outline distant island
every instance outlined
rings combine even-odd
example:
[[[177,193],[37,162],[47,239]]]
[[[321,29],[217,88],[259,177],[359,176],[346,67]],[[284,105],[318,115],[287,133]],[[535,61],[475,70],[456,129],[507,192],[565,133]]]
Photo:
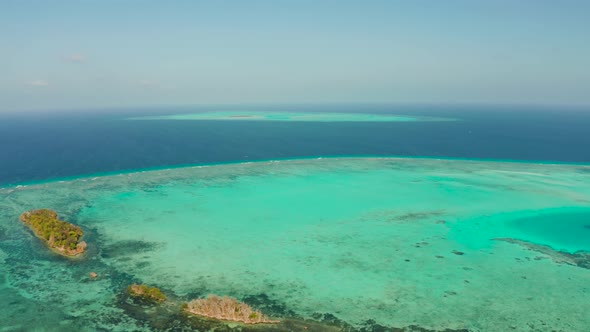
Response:
[[[430,122],[449,121],[456,121],[456,119],[439,117],[408,115],[401,115],[381,113],[368,113],[364,112],[358,113],[344,112],[346,113],[330,112],[311,112],[253,111],[209,111],[207,112],[147,116],[131,117],[126,120],[188,120],[243,121],[277,121],[300,122],[405,122],[426,121]]]
[[[276,320],[272,320],[265,316],[260,311],[256,311],[246,304],[235,299],[227,296],[222,297],[214,295],[210,295],[205,298],[196,299],[184,304],[184,310],[188,313],[209,318],[220,320],[240,322],[247,324],[274,323],[279,323],[280,321]]]
[[[47,209],[39,209],[25,212],[21,214],[19,218],[25,225],[31,229],[36,236],[40,239],[53,251],[64,256],[76,256],[83,253],[87,246],[85,242],[81,240],[83,232],[80,227],[59,219],[55,211]]]

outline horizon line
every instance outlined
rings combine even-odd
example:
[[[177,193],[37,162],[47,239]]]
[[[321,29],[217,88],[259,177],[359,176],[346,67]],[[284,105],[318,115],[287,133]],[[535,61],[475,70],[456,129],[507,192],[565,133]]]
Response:
[[[590,103],[551,103],[517,102],[373,102],[369,101],[363,102],[342,102],[335,101],[331,102],[239,102],[217,103],[171,104],[143,105],[132,105],[118,106],[114,105],[93,107],[67,107],[16,109],[0,109],[0,113],[34,113],[57,112],[82,112],[105,111],[122,111],[155,110],[172,107],[177,108],[206,107],[241,107],[245,106],[256,107],[289,106],[344,106],[403,107],[523,107],[540,107],[544,108],[563,107],[573,109],[586,109],[590,110]]]

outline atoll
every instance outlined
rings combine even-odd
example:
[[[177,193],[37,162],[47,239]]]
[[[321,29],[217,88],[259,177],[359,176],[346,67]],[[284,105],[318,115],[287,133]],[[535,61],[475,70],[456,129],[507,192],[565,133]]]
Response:
[[[64,256],[75,256],[83,253],[87,246],[85,242],[81,240],[83,232],[80,227],[59,219],[56,212],[48,209],[39,209],[22,213],[19,218],[26,226],[30,228],[37,237],[44,241],[47,246],[55,252]]]
[[[150,287],[146,285],[142,284],[131,284],[127,289],[128,294],[133,297],[138,298],[144,301],[156,303],[163,302],[166,300],[166,296],[161,292],[161,290],[155,287]]]
[[[276,320],[272,320],[265,316],[260,311],[256,311],[246,304],[235,299],[227,296],[222,297],[214,295],[210,295],[205,298],[196,299],[189,302],[184,305],[184,310],[189,313],[209,318],[220,320],[240,322],[247,324],[274,323],[279,323],[280,321]]]

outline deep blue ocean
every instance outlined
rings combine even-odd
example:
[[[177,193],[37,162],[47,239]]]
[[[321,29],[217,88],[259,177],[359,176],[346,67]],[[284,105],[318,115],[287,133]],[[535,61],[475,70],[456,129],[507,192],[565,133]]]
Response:
[[[381,155],[570,162],[590,162],[590,109],[538,106],[445,106],[331,105],[327,106],[297,105],[251,106],[211,106],[154,108],[117,110],[51,111],[42,112],[0,113],[0,184],[5,185],[107,172],[159,167],[268,159],[330,156]],[[286,122],[262,121],[127,121],[123,119],[131,116],[190,113],[213,110],[353,112],[360,112],[449,117],[459,120],[446,122]]]

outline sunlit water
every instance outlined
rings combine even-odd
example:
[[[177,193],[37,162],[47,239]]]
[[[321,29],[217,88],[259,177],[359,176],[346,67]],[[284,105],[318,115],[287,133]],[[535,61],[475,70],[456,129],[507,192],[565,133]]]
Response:
[[[390,327],[417,325],[428,329],[465,328],[474,331],[586,331],[590,323],[590,270],[582,267],[557,261],[551,254],[499,239],[516,239],[571,254],[590,251],[590,170],[589,166],[388,158],[339,158],[247,163],[142,172],[0,189],[0,330],[116,330],[155,329],[123,308],[118,294],[133,281],[157,286],[179,301],[211,293],[242,298],[263,294],[272,302],[284,305],[283,315],[311,318],[317,313],[328,313],[358,328],[368,320]],[[83,226],[90,248],[84,259],[71,261],[51,254],[18,220],[19,213],[32,208],[52,208],[67,220]],[[93,282],[87,276],[92,270],[100,276]]]

